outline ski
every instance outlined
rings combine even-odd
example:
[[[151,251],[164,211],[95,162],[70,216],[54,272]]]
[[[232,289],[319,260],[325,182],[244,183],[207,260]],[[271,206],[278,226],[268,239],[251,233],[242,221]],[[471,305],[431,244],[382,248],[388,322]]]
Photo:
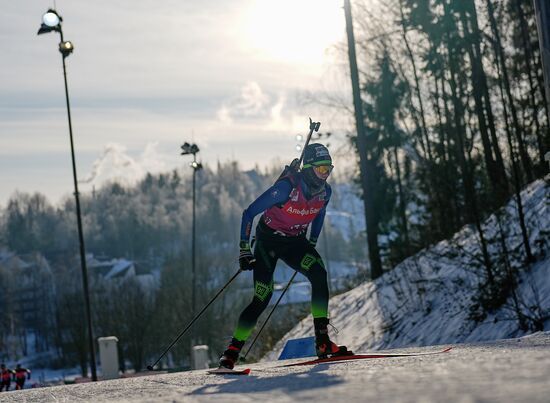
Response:
[[[221,367],[218,368],[206,371],[210,374],[217,375],[248,375],[251,371],[250,367],[242,370],[235,370],[227,368]]]
[[[445,353],[450,351],[452,347],[445,348],[447,349],[437,351],[429,352],[407,353],[382,353],[362,354],[344,355],[331,357],[323,359],[317,359],[305,361],[289,364],[284,365],[281,367],[301,366],[312,365],[323,363],[344,361],[351,360],[368,359],[383,358],[406,357],[410,357],[430,355]]]

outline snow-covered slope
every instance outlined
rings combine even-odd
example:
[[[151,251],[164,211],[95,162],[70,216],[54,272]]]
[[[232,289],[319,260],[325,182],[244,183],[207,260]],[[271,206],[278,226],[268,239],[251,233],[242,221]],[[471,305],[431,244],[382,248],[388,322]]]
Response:
[[[490,314],[481,323],[469,319],[472,298],[484,276],[484,269],[479,264],[479,243],[477,233],[473,227],[465,227],[450,240],[445,240],[405,260],[394,269],[373,282],[367,282],[344,294],[335,297],[330,300],[331,323],[339,330],[338,334],[333,333],[331,337],[340,344],[344,344],[356,351],[409,346],[417,346],[490,340],[521,336],[533,330],[521,330],[514,307],[519,307],[525,316],[541,318],[545,329],[550,330],[550,185],[542,179],[533,183],[521,193],[531,247],[537,258],[537,263],[527,268],[522,262],[522,242],[515,201],[511,199],[501,220],[506,238],[506,246],[511,255],[510,266],[518,272],[519,284],[516,290],[515,300],[511,297],[501,308]],[[496,217],[491,215],[483,226],[489,245],[489,250],[493,261],[502,256],[502,247]],[[282,339],[264,359],[276,359],[286,340],[313,335],[311,318],[306,318]]]

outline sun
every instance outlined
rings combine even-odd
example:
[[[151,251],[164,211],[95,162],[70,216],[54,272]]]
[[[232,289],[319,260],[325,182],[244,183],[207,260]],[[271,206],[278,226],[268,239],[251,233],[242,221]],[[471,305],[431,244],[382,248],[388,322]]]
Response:
[[[322,63],[330,46],[342,40],[345,36],[345,24],[342,1],[336,0],[256,0],[251,2],[250,6],[245,13],[242,27],[246,45],[267,58],[283,61],[298,63],[315,64]]]

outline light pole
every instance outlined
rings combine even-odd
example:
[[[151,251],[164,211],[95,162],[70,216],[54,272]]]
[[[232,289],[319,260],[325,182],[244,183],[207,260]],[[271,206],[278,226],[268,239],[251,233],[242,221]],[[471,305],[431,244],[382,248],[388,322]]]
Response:
[[[92,381],[97,381],[94,340],[92,327],[88,280],[88,273],[86,263],[85,249],[82,225],[78,186],[73,139],[71,118],[65,58],[73,52],[74,48],[72,42],[64,40],[61,24],[62,19],[54,9],[50,9],[42,16],[42,23],[37,35],[57,31],[60,35],[59,51],[62,55],[62,60],[66,101],[68,118],[70,141],[75,200],[80,250],[83,287],[85,303],[87,321],[89,344]]]
[[[192,197],[192,316],[194,318],[196,309],[196,233],[196,212],[195,214],[196,206],[196,174],[198,170],[202,169],[202,164],[196,161],[196,155],[199,151],[198,145],[185,142],[181,147],[182,151],[181,155],[186,155],[193,154],[193,161],[188,164],[193,168]]]

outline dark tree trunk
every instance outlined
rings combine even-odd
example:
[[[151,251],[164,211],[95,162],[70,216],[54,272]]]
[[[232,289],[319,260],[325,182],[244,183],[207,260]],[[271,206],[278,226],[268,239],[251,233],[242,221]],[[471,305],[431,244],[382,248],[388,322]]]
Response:
[[[466,14],[466,10],[461,10],[460,14],[463,28],[466,36],[466,47],[472,69],[472,92],[474,99],[476,115],[478,119],[479,129],[483,147],[485,162],[487,169],[488,175],[495,193],[497,204],[501,204],[506,199],[507,193],[506,185],[507,183],[504,166],[498,145],[496,142],[496,136],[494,125],[488,125],[487,120],[492,121],[492,113],[490,109],[486,109],[486,104],[484,100],[486,98],[487,88],[486,76],[483,68],[479,44],[479,34],[472,22],[475,18],[475,14],[473,14],[474,5],[469,3],[468,10],[470,14],[470,19]]]
[[[371,275],[372,281],[381,276],[382,276],[383,272],[378,241],[380,216],[376,204],[376,193],[379,188],[376,172],[376,163],[371,159],[366,160],[366,191],[363,195],[366,213],[367,225],[367,239],[369,255],[369,260],[371,264]]]
[[[466,150],[465,141],[466,131],[462,120],[464,115],[464,109],[459,92],[459,88],[457,80],[459,68],[457,59],[452,48],[452,44],[448,43],[448,54],[450,77],[449,83],[451,88],[451,93],[454,110],[454,132],[456,139],[456,153],[461,169],[465,201],[466,215],[467,222],[471,223],[474,222],[480,238],[480,244],[488,280],[489,284],[494,285],[494,277],[485,239],[481,224],[480,215],[478,209],[470,163],[465,157]]]
[[[408,56],[411,62],[415,84],[415,91],[419,105],[420,110],[420,114],[422,125],[421,126],[426,145],[426,149],[430,163],[433,161],[430,143],[427,128],[422,98],[421,98],[419,79],[415,59],[407,38],[407,33],[405,24],[405,20],[403,10],[403,4],[402,0],[399,1],[400,8],[400,12],[402,20],[401,26],[403,31],[402,34],[403,39],[406,46]]]
[[[505,127],[512,168],[515,196],[518,209],[518,215],[526,256],[528,261],[532,261],[533,259],[529,243],[529,238],[525,222],[522,202],[520,194],[522,186],[520,178],[519,168],[516,161],[516,157],[512,139],[512,136],[509,124],[508,114],[503,87],[505,88],[512,115],[513,126],[518,134],[521,131],[513,98],[511,94],[509,79],[504,61],[504,53],[501,40],[500,35],[494,14],[494,9],[491,0],[486,0],[489,19],[494,37],[493,43],[497,67],[499,74],[502,73],[502,77],[498,80],[505,122]]]
[[[533,71],[531,63],[533,56],[531,49],[525,18],[520,2],[518,0],[514,0],[514,2],[518,16],[522,41],[525,53],[525,66],[530,89],[529,94],[533,116],[532,117],[535,124],[536,132],[536,136],[540,137],[540,123],[538,117],[538,109],[535,95],[536,93],[536,87],[534,83],[533,75],[537,76]],[[531,183],[534,179],[534,175],[530,158],[523,138],[519,144],[520,157],[526,173],[527,181]],[[544,162],[544,155],[539,155],[543,164]]]
[[[399,204],[399,208],[401,220],[401,225],[405,242],[404,255],[406,257],[410,255],[411,251],[407,219],[406,212],[406,198],[403,189],[402,183],[400,166],[398,156],[398,148],[394,146],[393,151],[395,163],[398,189]]]

